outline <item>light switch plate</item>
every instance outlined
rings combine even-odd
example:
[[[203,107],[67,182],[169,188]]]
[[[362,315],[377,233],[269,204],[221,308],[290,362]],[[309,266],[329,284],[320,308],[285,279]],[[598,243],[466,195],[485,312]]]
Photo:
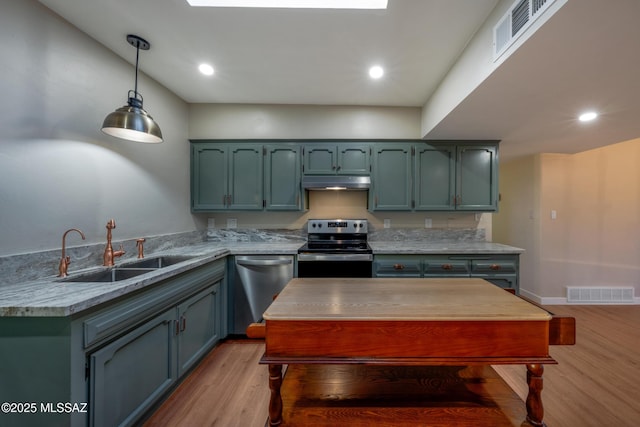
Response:
[[[391,220],[389,219],[384,219],[384,228],[386,229],[391,228]]]
[[[229,218],[228,220],[227,218],[227,228],[230,229],[236,229],[237,227],[237,219],[233,219]]]
[[[215,228],[215,219],[213,218],[208,218],[207,221],[207,228]]]
[[[430,218],[425,218],[425,228],[432,228],[432,219]]]

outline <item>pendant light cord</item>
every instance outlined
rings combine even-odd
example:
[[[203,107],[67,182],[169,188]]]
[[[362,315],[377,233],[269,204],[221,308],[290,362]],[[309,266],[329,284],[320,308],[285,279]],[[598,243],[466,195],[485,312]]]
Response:
[[[136,60],[135,75],[135,79],[134,94],[137,100],[138,94],[137,90],[138,82],[138,65],[139,59],[140,41],[136,41]]]

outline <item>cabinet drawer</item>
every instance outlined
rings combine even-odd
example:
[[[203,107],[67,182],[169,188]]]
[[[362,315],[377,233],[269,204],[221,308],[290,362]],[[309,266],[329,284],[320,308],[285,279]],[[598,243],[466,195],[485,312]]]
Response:
[[[440,258],[426,258],[424,262],[424,271],[425,277],[432,276],[467,276],[470,274],[469,267],[469,260],[458,260],[450,259],[446,257]]]
[[[472,260],[471,263],[472,274],[477,275],[516,274],[517,269],[515,261],[511,260],[506,260],[489,259],[485,260]]]
[[[421,259],[394,258],[387,258],[374,261],[374,273],[375,277],[421,277]]]

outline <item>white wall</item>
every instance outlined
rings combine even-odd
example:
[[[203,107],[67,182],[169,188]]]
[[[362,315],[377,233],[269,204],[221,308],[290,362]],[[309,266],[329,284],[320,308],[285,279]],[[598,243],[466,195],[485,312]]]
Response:
[[[550,153],[531,156],[501,165],[500,185],[503,196],[499,213],[493,217],[494,239],[525,248],[521,272],[521,287],[526,295],[545,303],[562,302],[566,296],[566,287],[571,286],[602,287],[630,286],[635,288],[636,299],[640,294],[640,168],[640,138],[572,155]]]
[[[160,125],[166,142],[158,145],[148,145],[118,140],[103,134],[100,127],[105,116],[126,103],[128,89],[133,89],[134,67],[52,13],[35,0],[4,1],[0,18],[0,137],[0,256],[59,248],[63,231],[76,226],[85,232],[87,243],[105,242],[105,224],[111,218],[115,218],[114,240],[194,230],[195,224],[189,210],[189,147],[187,135],[188,106],[173,94],[144,75],[140,75],[139,90],[144,97],[145,108]],[[69,245],[81,244],[80,236],[69,235]],[[153,51],[141,53],[141,62]],[[135,49],[131,48],[132,61],[135,57]]]

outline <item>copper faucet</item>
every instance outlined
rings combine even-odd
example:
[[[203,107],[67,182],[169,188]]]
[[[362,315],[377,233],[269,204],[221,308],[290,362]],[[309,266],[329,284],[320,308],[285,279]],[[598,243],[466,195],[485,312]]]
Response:
[[[138,256],[136,256],[140,259],[144,258],[144,247],[143,245],[146,240],[145,238],[140,238],[136,240],[136,245],[138,249]]]
[[[112,242],[112,234],[111,230],[116,228],[115,220],[112,219],[108,221],[106,226],[107,230],[107,245],[104,252],[103,259],[103,266],[114,266],[114,258],[119,257],[125,254],[122,245],[120,245],[120,249],[116,251],[113,250],[111,240]]]
[[[68,230],[63,234],[62,241],[62,252],[60,261],[59,266],[59,272],[58,277],[67,277],[67,270],[70,263],[70,257],[66,256],[65,243],[66,238],[67,234],[71,231],[75,231],[79,233],[84,241],[85,237],[83,232],[78,229],[73,228]]]

